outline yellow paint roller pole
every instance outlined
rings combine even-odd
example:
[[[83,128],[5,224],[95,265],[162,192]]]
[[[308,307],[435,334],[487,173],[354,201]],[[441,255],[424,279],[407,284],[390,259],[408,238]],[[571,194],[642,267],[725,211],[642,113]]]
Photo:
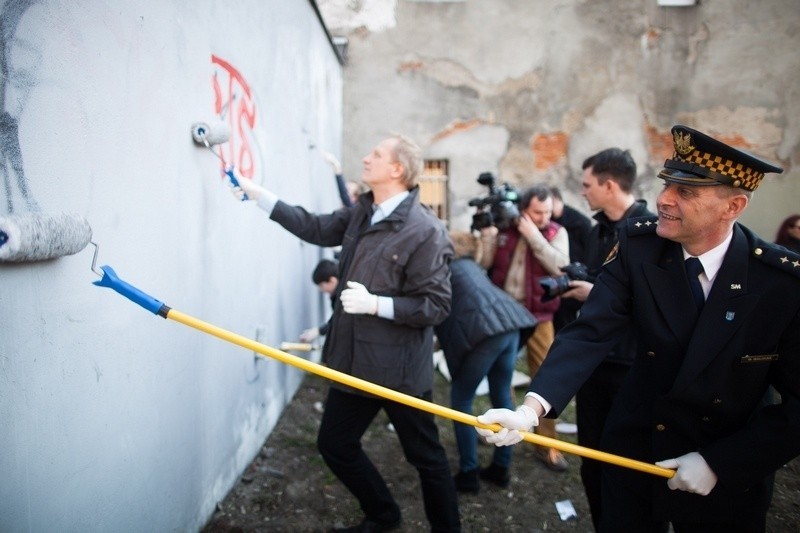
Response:
[[[404,394],[349,375],[265,345],[200,320],[170,308],[166,316],[170,319],[271,358],[320,376],[368,393],[471,426],[499,431],[502,426],[496,424],[488,425],[478,422],[477,417]],[[568,453],[667,478],[671,478],[676,471],[647,463],[619,456],[528,432],[521,432],[525,441],[557,449]]]

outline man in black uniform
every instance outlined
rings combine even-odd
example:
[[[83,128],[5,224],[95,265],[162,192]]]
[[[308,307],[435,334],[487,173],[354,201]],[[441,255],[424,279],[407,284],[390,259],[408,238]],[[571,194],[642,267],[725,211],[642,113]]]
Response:
[[[683,125],[672,128],[675,152],[658,176],[666,181],[657,201],[658,218],[632,218],[619,234],[618,250],[608,259],[578,319],[561,331],[518,410],[495,409],[479,417],[480,423],[504,425],[501,431],[479,430],[497,445],[516,444],[541,416],[556,417],[628,328],[637,334],[637,356],[607,419],[602,444],[609,452],[677,470],[670,479],[604,464],[600,531],[665,531],[670,521],[676,533],[687,531],[764,531],[772,477],[775,471],[800,453],[800,298],[800,256],[764,240],[737,222],[765,173],[783,170]],[[771,406],[762,401],[770,385],[780,393],[780,403]]]
[[[570,282],[571,289],[562,295],[562,302],[575,302],[579,309],[588,296],[603,264],[617,243],[619,232],[629,218],[655,215],[647,209],[646,200],[637,200],[632,193],[637,174],[637,166],[629,151],[618,148],[608,148],[589,157],[583,162],[582,195],[592,210],[598,211],[593,217],[596,223],[591,229],[585,245],[585,255],[583,260],[587,265],[589,276],[588,281],[574,280]],[[635,336],[629,331],[580,388],[576,396],[576,420],[578,428],[578,444],[595,449],[600,448],[601,435],[608,413],[635,356]],[[601,463],[595,460],[582,458],[581,476],[595,528],[599,526],[601,510]]]

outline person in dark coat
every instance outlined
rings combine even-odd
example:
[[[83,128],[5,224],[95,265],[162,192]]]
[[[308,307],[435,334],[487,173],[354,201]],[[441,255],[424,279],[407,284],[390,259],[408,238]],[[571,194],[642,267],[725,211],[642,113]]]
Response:
[[[550,190],[553,201],[553,212],[551,220],[565,228],[568,234],[569,250],[569,258],[571,263],[579,262],[586,264],[586,249],[589,242],[590,234],[593,226],[591,219],[570,205],[564,203],[561,191],[558,187],[551,186]],[[553,317],[553,325],[555,333],[577,317],[581,303],[574,299],[565,299],[561,298],[560,304]]]
[[[588,296],[603,265],[617,243],[619,231],[626,225],[628,219],[636,217],[653,216],[644,200],[637,200],[632,193],[637,174],[637,167],[635,161],[628,150],[612,147],[603,150],[586,158],[582,165],[583,171],[581,193],[592,210],[597,212],[593,217],[596,223],[591,229],[585,248],[584,261],[587,267],[589,276],[587,280],[571,280],[570,285],[571,289],[562,295],[562,302],[575,302],[579,311]],[[583,384],[576,395],[576,421],[578,428],[578,445],[599,449],[604,425],[612,404],[635,357],[635,336],[630,330],[609,353],[606,358]],[[598,528],[601,512],[601,464],[594,459],[582,458],[580,471],[594,526]]]
[[[600,531],[666,531],[669,522],[676,533],[702,531],[765,531],[773,473],[800,453],[800,299],[794,297],[800,290],[800,256],[761,238],[737,222],[765,173],[783,170],[685,126],[672,127],[675,153],[658,176],[666,181],[657,201],[658,217],[630,219],[619,235],[618,249],[607,261],[578,319],[561,331],[518,411],[490,410],[478,420],[505,426],[498,433],[481,429],[497,445],[513,444],[543,416],[556,416],[627,329],[637,333],[637,356],[607,419],[602,442],[605,451],[676,470],[670,479],[604,463]],[[780,403],[770,405],[762,400],[771,385],[780,393]]]
[[[427,208],[420,204],[417,178],[422,167],[421,149],[409,139],[399,134],[381,141],[364,159],[362,180],[372,191],[359,196],[355,206],[323,215],[311,214],[299,206],[291,206],[279,200],[273,193],[247,179],[240,180],[242,190],[288,231],[307,242],[325,247],[342,246],[339,262],[338,301],[334,309],[322,353],[322,361],[331,368],[412,396],[431,401],[433,384],[433,327],[447,317],[451,304],[450,265],[453,249],[443,223]],[[457,495],[445,452],[432,414],[334,382],[330,385],[317,440],[318,448],[327,465],[357,499],[365,515],[363,522],[342,531],[385,531],[399,527],[402,514],[385,481],[361,447],[361,437],[380,410],[384,410],[396,431],[407,459],[419,472],[425,511],[432,531],[461,531]]]
[[[572,206],[564,203],[561,191],[558,187],[551,186],[550,190],[553,201],[553,212],[551,220],[565,228],[568,235],[570,262],[586,262],[586,249],[589,243],[589,235],[593,225],[591,219]]]
[[[451,231],[450,236],[454,246],[454,260],[451,265],[452,304],[449,316],[434,328],[451,376],[451,408],[471,414],[477,388],[483,379],[487,378],[491,403],[495,407],[512,408],[511,384],[519,345],[520,330],[533,328],[537,321],[528,310],[491,282],[486,273],[476,261],[480,253],[480,240],[470,232]],[[496,448],[490,466],[479,470],[477,453],[477,433],[468,425],[454,421],[454,429],[459,455],[459,471],[454,478],[457,490],[463,492],[478,493],[480,488],[479,477],[502,487],[508,486],[510,479],[509,470],[512,452],[510,447]]]
[[[312,273],[312,280],[321,292],[328,294],[330,298],[331,308],[335,308],[337,299],[336,294],[336,288],[338,284],[338,261],[324,258],[320,260]],[[299,340],[304,343],[310,343],[322,336],[326,336],[330,325],[329,320],[317,327],[309,328],[300,333]]]

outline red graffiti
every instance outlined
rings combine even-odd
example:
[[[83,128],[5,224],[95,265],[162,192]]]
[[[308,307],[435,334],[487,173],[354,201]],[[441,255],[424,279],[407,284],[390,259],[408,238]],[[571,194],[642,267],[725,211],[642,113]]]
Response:
[[[256,108],[249,84],[238,70],[225,60],[212,54],[210,61],[220,69],[215,71],[212,80],[212,85],[214,93],[214,113],[228,122],[231,130],[231,136],[229,141],[217,147],[222,157],[229,165],[233,164],[240,175],[249,178],[253,177],[255,170],[255,163],[250,142],[256,119]]]

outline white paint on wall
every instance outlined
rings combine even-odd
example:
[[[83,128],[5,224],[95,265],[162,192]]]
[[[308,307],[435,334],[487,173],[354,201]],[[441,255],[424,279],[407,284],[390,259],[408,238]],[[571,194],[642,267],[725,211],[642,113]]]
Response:
[[[9,144],[1,146],[3,178],[14,186],[0,189],[0,211],[76,211],[88,219],[99,247],[99,265],[110,264],[124,280],[179,311],[275,347],[321,321],[326,305],[309,278],[323,251],[301,242],[273,223],[254,205],[237,202],[222,179],[219,159],[191,139],[190,124],[214,115],[212,55],[228,60],[251,86],[256,125],[244,129],[252,142],[253,178],[289,200],[320,212],[339,206],[335,182],[318,148],[341,154],[342,70],[310,3],[252,0],[233,3],[145,0],[134,3],[93,0],[45,0],[26,7],[26,1],[4,4],[4,22],[11,9],[23,9],[5,59],[12,70],[3,91],[3,111],[16,119],[24,182],[9,171]],[[301,372],[180,324],[153,315],[109,289],[94,286],[91,247],[75,255],[41,263],[0,265],[0,531],[194,531],[201,527],[259,449],[301,380]]]

